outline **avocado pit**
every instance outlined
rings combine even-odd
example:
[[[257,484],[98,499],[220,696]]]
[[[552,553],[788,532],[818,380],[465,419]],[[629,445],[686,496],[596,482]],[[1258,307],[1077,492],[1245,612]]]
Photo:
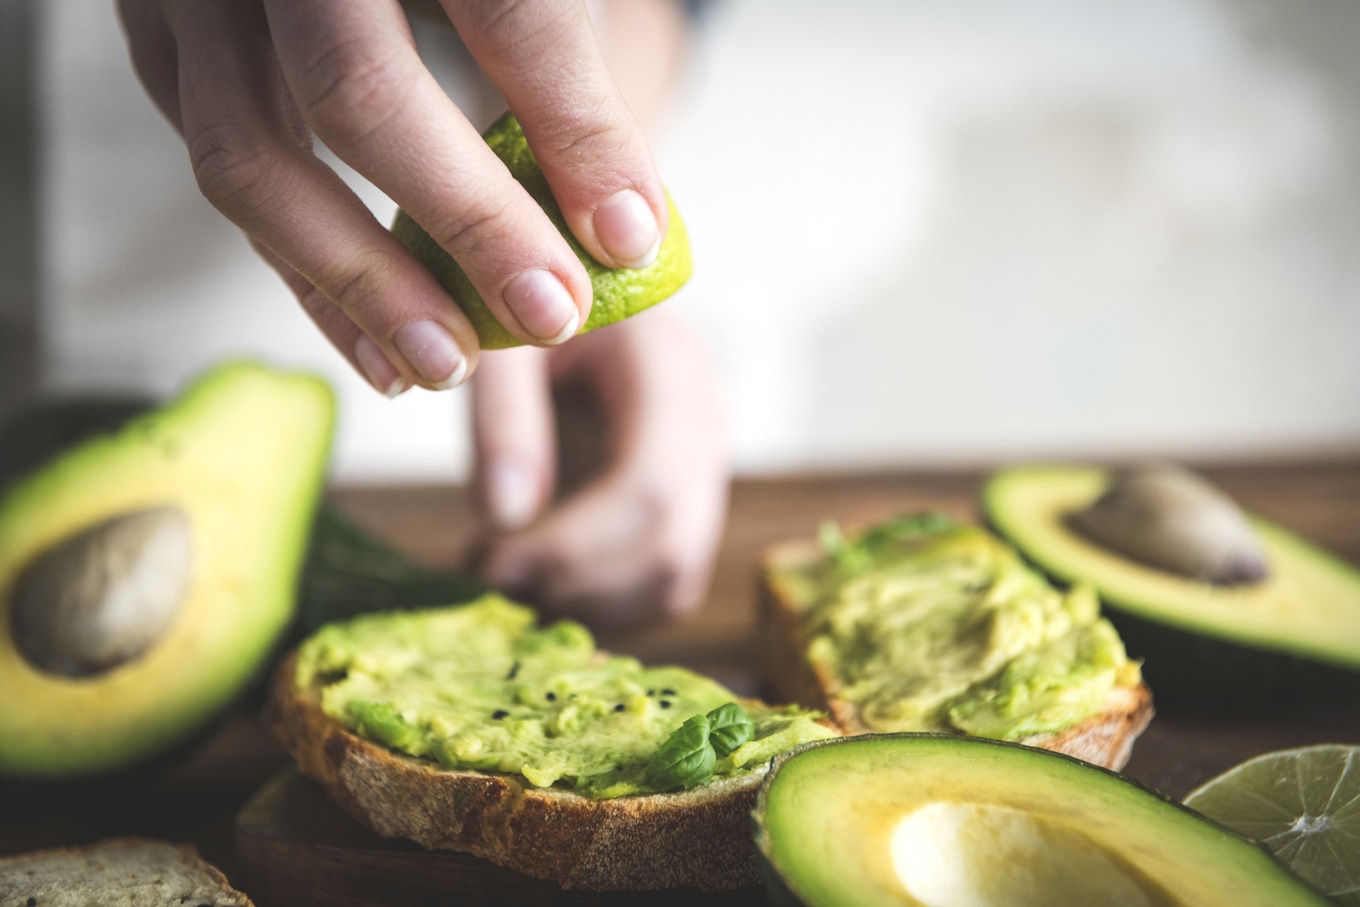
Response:
[[[1068,523],[1075,531],[1108,550],[1151,567],[1210,584],[1227,586],[1257,583],[1268,577],[1268,567],[1263,547],[1240,508],[1225,493],[1191,471],[1169,464],[1153,464],[1133,468],[1117,473],[1106,492],[1089,507],[1068,515]]]
[[[11,615],[13,637],[21,654],[37,669],[74,678],[98,675],[140,657],[162,638],[185,602],[191,579],[193,556],[192,531],[186,514],[179,507],[161,506],[118,515],[82,531],[41,554],[22,571],[12,589]]]

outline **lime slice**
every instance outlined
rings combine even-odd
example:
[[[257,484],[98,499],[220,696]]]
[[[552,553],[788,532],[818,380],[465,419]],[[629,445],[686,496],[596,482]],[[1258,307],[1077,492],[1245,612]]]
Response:
[[[688,279],[692,268],[687,231],[668,193],[669,228],[653,264],[641,269],[608,269],[591,257],[572,235],[516,119],[508,113],[491,126],[484,135],[490,147],[552,220],[583,264],[592,281],[594,296],[591,314],[581,329],[581,333],[627,318],[674,294]],[[394,235],[424,264],[467,315],[477,333],[482,349],[497,349],[522,344],[500,324],[458,264],[404,211],[399,211],[391,229]]]
[[[1232,830],[1258,840],[1303,879],[1344,905],[1360,905],[1360,746],[1328,744],[1274,752],[1253,758],[1202,785],[1185,798],[1184,804]]]

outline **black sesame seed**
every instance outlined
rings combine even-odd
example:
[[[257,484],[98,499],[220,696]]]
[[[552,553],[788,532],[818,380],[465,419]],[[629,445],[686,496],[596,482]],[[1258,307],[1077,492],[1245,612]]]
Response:
[[[670,708],[672,704],[669,700],[663,700],[660,700],[659,704],[661,708],[666,709]]]
[[[646,695],[650,697],[655,695],[656,691],[655,689],[649,689],[646,694]]]
[[[27,907],[36,907],[37,903],[38,903],[36,897],[31,896],[27,898]]]
[[[677,694],[675,690],[667,688],[661,690],[662,695],[671,696],[676,696]]]
[[[516,660],[506,676],[506,680],[511,681],[515,680],[517,676],[521,666],[520,662]]]
[[[556,701],[557,698],[555,693],[550,691],[545,695],[548,701],[552,702]]]
[[[494,711],[492,715],[493,720],[501,720],[505,718],[509,715],[508,711],[499,709]]]
[[[621,712],[625,711],[626,705],[621,703],[615,705],[614,710],[616,712]]]

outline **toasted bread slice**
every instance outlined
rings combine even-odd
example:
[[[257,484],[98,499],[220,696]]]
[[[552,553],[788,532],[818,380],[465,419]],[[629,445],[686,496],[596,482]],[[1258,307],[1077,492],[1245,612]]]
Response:
[[[38,851],[0,859],[0,905],[42,905],[46,907],[82,907],[93,904],[135,907],[179,907],[210,904],[220,907],[253,907],[249,897],[232,887],[222,872],[203,860],[192,846],[138,838],[115,838],[89,846]]]
[[[598,890],[684,888],[719,890],[757,883],[758,877],[748,820],[765,768],[681,792],[599,800],[561,789],[533,787],[519,776],[449,770],[360,738],[322,712],[318,687],[296,688],[294,655],[282,660],[275,673],[265,719],[304,773],[320,782],[343,809],[384,837],[410,839],[429,849],[447,849],[471,853],[530,876],[553,880],[565,887]]]
[[[762,676],[768,686],[766,694],[776,701],[791,702],[828,713],[843,733],[853,735],[876,732],[861,719],[857,705],[836,696],[837,680],[806,657],[809,641],[792,589],[781,578],[781,574],[816,563],[824,556],[821,547],[813,541],[783,543],[768,550],[763,558],[757,643]],[[1134,741],[1153,717],[1152,694],[1144,683],[1134,687],[1117,687],[1110,692],[1104,710],[1056,734],[1037,735],[1020,739],[1020,743],[1060,752],[1106,768],[1121,769],[1128,761]]]

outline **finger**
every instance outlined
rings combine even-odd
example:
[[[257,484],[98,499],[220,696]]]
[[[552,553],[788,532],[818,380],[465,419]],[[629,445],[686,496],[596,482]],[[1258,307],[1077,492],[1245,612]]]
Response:
[[[610,76],[584,4],[576,0],[442,0],[447,14],[476,60],[504,96],[516,114],[572,232],[592,256],[609,267],[643,268],[655,259],[667,226],[667,207],[662,185],[641,129]]]
[[[531,523],[550,497],[556,467],[552,409],[545,352],[534,347],[499,351],[484,358],[472,387],[472,410],[475,458],[474,483],[484,509],[495,529],[502,531],[520,530]]]
[[[178,91],[178,53],[174,37],[166,21],[159,0],[118,0],[118,9],[134,70],[152,101],[178,132],[182,132]]]
[[[392,399],[409,389],[410,385],[370,338],[338,307],[319,290],[260,243],[251,240],[253,248],[281,277],[296,297],[301,307],[333,345],[369,382],[379,392]]]
[[[725,433],[716,386],[708,379],[704,353],[697,339],[661,313],[649,313],[586,336],[552,354],[553,380],[588,380],[603,408],[613,454],[603,474],[526,530],[492,542],[484,561],[484,571],[493,584],[524,594],[551,610],[565,611],[602,622],[618,623],[689,610],[701,601],[710,575],[726,509]]]
[[[615,481],[599,481],[585,489],[527,531],[492,542],[482,568],[493,585],[527,599],[552,612],[567,613],[596,623],[623,624],[653,618],[673,606],[676,579],[686,565],[659,561],[653,544],[660,515],[659,504],[632,495]]]
[[[588,317],[593,291],[585,269],[550,220],[460,113],[418,58],[407,22],[395,1],[338,4],[325,0],[265,0],[282,68],[305,120],[331,149],[395,200],[458,262],[498,319],[515,336],[528,343],[557,344],[575,334]]]
[[[216,207],[340,308],[408,382],[440,390],[460,383],[474,369],[478,345],[472,326],[434,279],[376,219],[335,174],[311,153],[309,134],[293,108],[274,58],[263,12],[248,4],[193,4],[172,7],[168,19],[180,47],[179,88],[184,134],[200,189]],[[342,352],[354,359],[372,358],[366,344],[359,340]]]

